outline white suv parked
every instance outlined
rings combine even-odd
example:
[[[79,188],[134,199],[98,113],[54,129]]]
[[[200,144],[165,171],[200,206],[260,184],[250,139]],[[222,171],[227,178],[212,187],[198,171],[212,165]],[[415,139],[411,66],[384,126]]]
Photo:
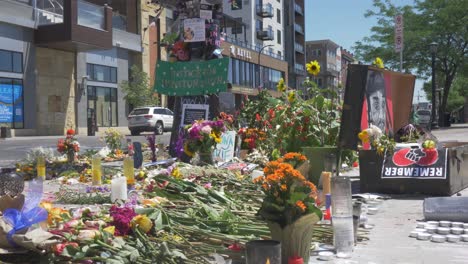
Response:
[[[173,125],[173,112],[167,108],[159,107],[141,107],[135,109],[129,114],[128,119],[128,127],[131,132],[131,135],[138,135],[144,131],[155,131],[159,135],[163,134],[163,130],[170,130]]]

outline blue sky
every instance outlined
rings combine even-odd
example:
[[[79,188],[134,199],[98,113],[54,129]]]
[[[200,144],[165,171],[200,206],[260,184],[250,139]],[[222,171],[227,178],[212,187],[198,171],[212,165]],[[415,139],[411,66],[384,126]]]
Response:
[[[366,36],[370,36],[370,30],[377,22],[375,18],[365,18],[364,15],[366,11],[373,8],[373,0],[305,0],[306,36],[306,40],[312,40],[329,39],[346,49],[352,51],[352,47],[356,41],[362,40]],[[417,80],[414,95],[416,97],[420,89],[421,101],[426,101],[424,92],[421,90],[422,84],[422,80]],[[413,4],[414,0],[391,0],[392,3],[398,6],[409,5]],[[414,97],[414,101],[418,100]]]

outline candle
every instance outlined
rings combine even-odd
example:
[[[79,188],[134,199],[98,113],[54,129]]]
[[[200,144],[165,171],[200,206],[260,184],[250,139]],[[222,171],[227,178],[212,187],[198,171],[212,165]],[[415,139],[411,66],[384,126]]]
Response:
[[[37,157],[37,162],[36,166],[37,172],[37,176],[39,180],[45,180],[46,176],[46,170],[45,157],[42,155],[41,155]]]
[[[322,177],[323,191],[324,195],[329,194],[331,194],[331,180],[330,182],[331,176],[331,172],[322,172]]]
[[[113,203],[119,200],[123,201],[127,200],[127,178],[125,177],[118,177],[120,178],[116,178],[112,179],[111,184],[111,200]]]
[[[92,157],[92,185],[101,185],[102,183],[102,173],[101,164],[101,160],[100,156],[96,156],[98,155]]]
[[[134,185],[135,181],[134,174],[134,161],[132,157],[125,157],[123,161],[123,166],[124,176],[126,177],[128,186],[129,185]]]
[[[304,263],[303,258],[302,258],[298,256],[292,256],[294,257],[290,257],[288,260],[288,264],[302,264]]]
[[[255,241],[250,241],[246,243],[246,264],[262,264],[266,263],[273,264],[281,264],[281,244],[279,241],[269,240],[253,240]]]

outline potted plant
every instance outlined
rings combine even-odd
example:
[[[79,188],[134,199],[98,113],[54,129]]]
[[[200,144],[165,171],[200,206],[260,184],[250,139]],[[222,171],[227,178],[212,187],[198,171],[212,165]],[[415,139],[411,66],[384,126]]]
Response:
[[[306,157],[298,153],[287,153],[280,159],[267,163],[264,169],[264,175],[255,179],[254,182],[260,185],[265,195],[261,207],[258,212],[261,217],[267,221],[271,234],[273,240],[281,241],[282,263],[287,264],[290,257],[297,256],[302,257],[305,264],[309,261],[314,224],[320,220],[322,214],[315,204],[316,194],[317,196],[315,185],[306,179],[296,168],[306,161]]]

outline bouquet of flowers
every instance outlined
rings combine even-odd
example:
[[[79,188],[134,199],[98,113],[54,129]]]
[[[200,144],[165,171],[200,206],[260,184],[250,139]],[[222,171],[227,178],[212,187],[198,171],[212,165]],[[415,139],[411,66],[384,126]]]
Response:
[[[263,131],[259,129],[255,128],[241,128],[238,132],[238,134],[241,138],[241,149],[245,149],[252,150],[259,147],[260,145],[266,141],[266,133]]]
[[[75,136],[75,131],[72,129],[68,129],[66,133],[66,138],[64,139],[59,139],[57,145],[57,151],[61,154],[67,154],[68,157],[75,156],[75,153],[79,152],[80,148],[80,145],[78,141]]]
[[[221,142],[221,137],[222,133],[226,131],[226,128],[223,120],[214,121],[204,120],[198,120],[193,123],[185,128],[186,132],[185,133],[186,137],[184,141],[184,151],[188,156],[193,157],[195,153],[210,153],[214,150],[215,145]]]
[[[261,207],[258,212],[266,221],[274,222],[284,227],[293,223],[304,215],[315,214],[321,219],[322,212],[316,207],[315,202],[317,195],[316,186],[305,178],[296,168],[300,166],[303,162],[307,160],[306,157],[298,153],[287,153],[282,158],[269,162],[264,169],[264,175],[255,179],[254,182],[261,185],[262,191],[266,194]]]
[[[376,126],[370,124],[370,128],[365,129],[358,134],[359,139],[361,140],[363,144],[370,144],[371,147],[376,150],[378,154],[382,155],[385,151],[386,149],[389,153],[393,153],[396,144],[395,144],[394,140],[382,133],[381,129]]]

